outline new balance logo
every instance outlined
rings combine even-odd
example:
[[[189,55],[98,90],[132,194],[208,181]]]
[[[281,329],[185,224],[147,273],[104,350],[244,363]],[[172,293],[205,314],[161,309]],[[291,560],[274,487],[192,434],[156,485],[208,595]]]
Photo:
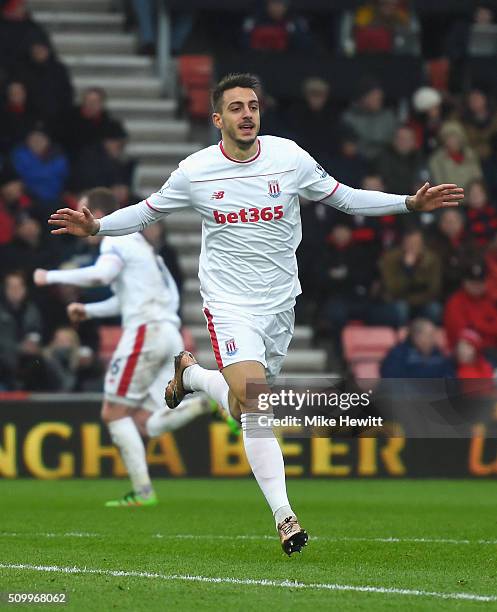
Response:
[[[211,201],[213,199],[219,200],[223,198],[224,198],[225,191],[217,191],[219,192],[214,192],[211,197]]]

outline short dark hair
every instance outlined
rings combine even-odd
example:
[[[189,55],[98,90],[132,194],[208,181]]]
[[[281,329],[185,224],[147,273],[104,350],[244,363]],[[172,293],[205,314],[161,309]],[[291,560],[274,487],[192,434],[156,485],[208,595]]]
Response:
[[[261,87],[260,81],[258,77],[249,73],[230,73],[221,79],[213,89],[211,95],[211,101],[214,112],[219,112],[221,109],[221,102],[225,91],[239,87],[243,88],[247,88],[255,90]]]
[[[116,198],[110,189],[102,187],[98,187],[90,190],[86,193],[87,205],[90,211],[101,210],[106,215],[111,213],[118,209],[118,203]]]

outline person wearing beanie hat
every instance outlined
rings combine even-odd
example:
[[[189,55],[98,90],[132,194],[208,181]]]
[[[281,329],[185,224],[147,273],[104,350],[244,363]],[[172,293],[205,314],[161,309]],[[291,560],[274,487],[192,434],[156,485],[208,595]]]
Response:
[[[480,335],[483,349],[497,350],[497,308],[487,293],[486,286],[486,267],[483,261],[476,261],[468,265],[463,274],[462,286],[447,301],[444,313],[444,324],[450,349],[454,349],[464,329],[472,329]]]
[[[439,91],[431,87],[423,86],[415,91],[411,99],[412,113],[407,124],[415,131],[416,137],[417,148],[421,150],[426,154],[432,153],[438,145],[438,141],[437,136],[444,119],[444,115],[442,103],[442,96]]]
[[[491,363],[486,359],[482,353],[482,337],[475,331],[469,328],[462,330],[455,348],[455,357],[458,379],[488,379],[494,377],[494,369]]]
[[[442,102],[442,97],[439,91],[431,87],[424,86],[413,92],[412,101],[413,109],[418,113],[429,113],[432,109],[440,106]]]

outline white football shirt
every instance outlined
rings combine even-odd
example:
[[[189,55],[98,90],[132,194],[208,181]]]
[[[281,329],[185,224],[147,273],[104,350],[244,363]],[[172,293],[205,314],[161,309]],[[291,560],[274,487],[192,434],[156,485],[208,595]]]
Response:
[[[380,215],[406,213],[405,196],[358,190],[339,184],[306,152],[293,141],[264,135],[258,139],[258,149],[254,157],[242,162],[228,157],[221,143],[201,150],[182,161],[160,190],[144,201],[101,218],[99,235],[118,236],[140,230],[170,212],[192,208],[202,216],[202,244],[199,267],[202,297],[207,308],[220,307],[253,314],[273,314],[287,310],[294,305],[296,296],[301,293],[295,253],[301,239],[299,196],[315,201],[320,200],[349,214]]]
[[[295,304],[295,297],[301,292],[296,261],[295,252],[301,240],[301,224],[298,195],[317,201],[332,193],[338,184],[312,158],[292,141],[264,135],[259,140],[258,152],[252,159],[242,162],[229,158],[221,143],[202,150],[183,160],[161,190],[147,198],[148,206],[159,211],[170,212],[174,209],[191,207],[202,215],[202,244],[199,267],[202,298],[208,307],[226,307],[254,314],[270,314],[287,310]]]
[[[100,249],[101,257],[113,256],[119,258],[123,264],[120,272],[111,283],[111,287],[119,301],[122,317],[123,327],[134,327],[150,322],[167,320],[179,328],[180,320],[178,315],[179,303],[179,294],[176,283],[161,257],[156,254],[153,248],[139,232],[127,236],[111,237],[105,237],[102,241]]]

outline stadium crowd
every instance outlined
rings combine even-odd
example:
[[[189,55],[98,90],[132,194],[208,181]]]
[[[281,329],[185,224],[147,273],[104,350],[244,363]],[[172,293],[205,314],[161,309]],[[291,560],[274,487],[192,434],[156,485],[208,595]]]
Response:
[[[402,0],[373,0],[343,14],[333,50],[347,54],[423,54],[438,66],[435,74],[426,73],[426,83],[407,100],[393,100],[386,97],[380,77],[365,74],[355,85],[355,95],[345,104],[334,97],[333,84],[319,76],[306,77],[291,103],[280,103],[267,91],[260,91],[262,132],[294,139],[340,181],[354,187],[406,194],[414,193],[425,181],[455,183],[466,188],[465,206],[431,214],[384,217],[346,216],[322,204],[302,201],[303,239],[298,255],[303,293],[297,304],[298,322],[313,325],[316,344],[328,347],[335,367],[342,359],[342,330],[351,321],[402,328],[410,325],[408,337],[387,356],[382,367],[383,376],[430,376],[491,377],[497,362],[497,112],[495,93],[487,82],[471,81],[462,87],[452,69],[469,45],[478,46],[478,30],[487,34],[497,15],[485,2],[475,4],[471,23],[453,19],[442,38]],[[89,265],[97,258],[97,246],[78,239],[53,240],[45,224],[49,213],[62,205],[74,207],[81,192],[96,186],[111,187],[122,207],[142,199],[133,193],[134,160],[126,155],[127,130],[106,108],[106,91],[90,87],[76,100],[67,67],[59,61],[46,31],[32,19],[23,0],[0,0],[0,274],[2,279],[0,305],[0,390],[100,390],[102,382],[98,329],[94,322],[85,322],[76,329],[69,325],[65,307],[73,300],[93,301],[108,296],[108,289],[78,290],[69,286],[33,287],[33,269]],[[304,16],[292,10],[288,0],[268,0],[241,21],[238,39],[241,48],[281,54],[322,44],[322,36]],[[141,53],[154,53],[155,38],[149,22],[155,2],[125,3],[139,24]],[[193,15],[181,12],[173,26],[173,52],[178,55],[195,29]],[[151,230],[151,238],[181,285],[181,274],[174,251],[167,245],[164,229]],[[434,342],[434,326],[445,327],[450,354],[442,353]]]

